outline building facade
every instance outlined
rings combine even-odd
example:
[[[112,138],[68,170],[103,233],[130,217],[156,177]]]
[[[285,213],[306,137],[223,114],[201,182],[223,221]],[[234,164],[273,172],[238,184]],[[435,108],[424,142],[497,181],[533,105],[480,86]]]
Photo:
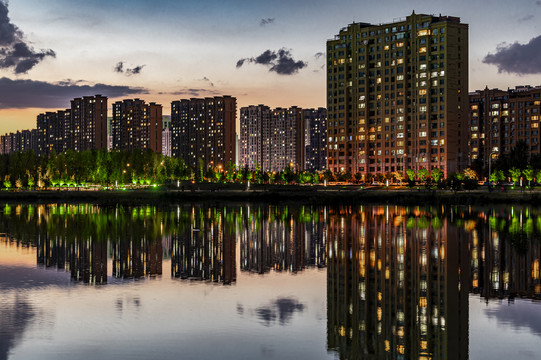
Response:
[[[146,104],[144,100],[136,99],[128,99],[113,103],[113,116],[111,124],[112,142],[112,149],[117,150],[132,151],[136,149],[150,149],[158,153],[162,153],[162,106],[155,103]]]
[[[484,167],[488,166],[489,159],[497,159],[500,155],[508,153],[520,141],[526,142],[530,155],[541,153],[540,148],[539,118],[541,114],[541,86],[534,87],[528,86],[517,86],[516,88],[507,90],[491,89],[478,90],[469,94],[469,152],[468,159],[470,165],[479,161]]]
[[[327,129],[326,122],[327,124],[326,109],[324,108],[319,108],[317,109],[304,109],[305,131],[305,170],[312,172],[324,170],[326,169],[327,157],[327,150],[326,137]]]
[[[44,154],[49,154],[53,150],[57,153],[61,153],[69,149],[71,144],[71,112],[70,108],[65,110],[59,110],[56,112],[47,112],[38,115],[36,123],[37,137],[36,141],[37,145],[36,153],[39,155]]]
[[[368,173],[404,172],[409,168],[440,168],[445,174],[463,169],[467,164],[467,157],[468,53],[468,25],[460,23],[460,19],[455,17],[413,14],[402,20],[390,24],[376,25],[364,23],[353,23],[342,29],[335,38],[327,42],[327,84],[328,136],[327,167],[335,172]]]
[[[173,101],[171,105],[171,129],[172,133],[171,146],[171,156],[183,158],[188,166],[195,168],[201,160],[205,168],[222,166],[222,169],[230,163],[234,164],[236,159],[236,143],[235,138],[236,116],[236,98],[227,96],[200,99],[196,98]]]
[[[240,108],[240,166],[255,169],[257,165],[266,171],[282,171],[288,166],[295,170],[301,171],[305,169],[305,143],[306,139],[303,109],[296,107],[271,109],[265,105],[252,106]]]
[[[87,96],[71,100],[71,122],[70,124],[71,144],[69,148],[75,151],[83,151],[87,150],[107,148],[107,97],[99,95]]]

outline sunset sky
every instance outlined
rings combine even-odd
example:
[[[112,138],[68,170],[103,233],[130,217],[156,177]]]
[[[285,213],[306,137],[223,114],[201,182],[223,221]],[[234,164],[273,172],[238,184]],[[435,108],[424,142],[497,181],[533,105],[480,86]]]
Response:
[[[164,105],[164,114],[169,114],[171,101],[183,98],[213,96],[226,94],[237,97],[239,107],[255,104],[312,107],[325,106],[325,43],[351,22],[390,23],[414,12],[457,16],[470,27],[470,91],[486,87],[505,88],[520,85],[541,85],[541,0],[510,1],[506,0],[407,1],[397,0],[361,1],[282,0],[266,1],[256,0],[222,1],[208,0],[191,1],[157,0],[152,1],[70,0],[0,0],[0,133],[34,128],[37,113],[69,107],[69,100],[77,96],[100,94],[109,96],[111,103],[119,99],[137,97]]]

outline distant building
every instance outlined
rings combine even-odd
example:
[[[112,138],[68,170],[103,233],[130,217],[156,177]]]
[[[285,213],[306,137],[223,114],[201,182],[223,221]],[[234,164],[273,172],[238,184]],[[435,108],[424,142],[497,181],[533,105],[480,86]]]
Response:
[[[326,130],[327,129],[326,124],[327,121],[325,108],[320,108],[316,109],[304,109],[305,131],[305,169],[311,172],[325,170],[327,161]]]
[[[38,136],[37,139],[37,155],[52,153],[53,149],[57,153],[61,153],[69,149],[69,145],[71,145],[71,136],[70,127],[71,123],[70,110],[60,110],[56,112],[46,112],[37,116],[36,127]]]
[[[288,166],[298,171],[305,170],[307,162],[307,151],[306,144],[307,140],[317,144],[324,144],[325,130],[320,130],[322,125],[319,121],[318,115],[324,114],[325,109],[317,111],[310,109],[304,110],[295,106],[288,108],[281,108],[271,109],[264,105],[241,107],[240,116],[240,166],[246,166],[251,169],[255,169],[256,165],[266,171],[282,171]],[[316,154],[323,151],[323,159],[327,155],[324,145]],[[310,117],[309,125],[305,118],[307,113]],[[317,156],[310,149],[310,157]],[[316,140],[313,136],[321,136],[324,138]],[[310,128],[306,125],[316,126]]]
[[[467,165],[468,47],[468,25],[461,23],[459,18],[446,16],[436,16],[413,13],[404,19],[391,23],[376,25],[364,23],[353,23],[341,29],[334,39],[327,41],[327,104],[328,116],[327,167],[335,172],[373,174],[424,168],[431,170],[437,167],[446,174],[464,169]]]
[[[264,144],[268,145],[269,139],[263,137],[263,127],[268,125],[270,123],[271,109],[266,105],[251,106],[240,108],[240,134],[239,151],[240,157],[239,162],[242,167],[246,166],[251,169],[255,169],[258,166],[263,167],[264,163],[263,159],[265,155]]]
[[[166,156],[171,156],[171,118],[170,116],[163,116],[162,119],[162,154]]]
[[[224,168],[230,163],[234,163],[236,158],[235,134],[236,114],[236,98],[229,96],[199,99],[195,98],[173,101],[171,105],[171,125],[172,129],[171,150],[172,156],[182,158],[188,166],[195,168],[201,159],[205,168],[212,166],[216,167],[220,166]]]
[[[86,96],[82,98],[76,98],[71,101],[71,121],[69,131],[71,135],[71,144],[69,148],[75,151],[82,151],[96,149],[107,149],[107,97],[99,95],[93,96]]]
[[[540,154],[540,139],[541,93],[541,86],[534,87],[528,86],[517,87],[509,90],[490,89],[478,90],[469,94],[469,117],[468,136],[469,154],[468,159],[470,165],[478,161],[484,166],[488,166],[489,158],[496,159],[500,156],[507,153],[520,141],[524,141],[528,147],[529,155]]]
[[[146,104],[144,100],[136,99],[128,99],[113,103],[112,134],[112,150],[119,150],[132,151],[135,149],[150,149],[158,153],[162,153],[162,106],[155,103]]]

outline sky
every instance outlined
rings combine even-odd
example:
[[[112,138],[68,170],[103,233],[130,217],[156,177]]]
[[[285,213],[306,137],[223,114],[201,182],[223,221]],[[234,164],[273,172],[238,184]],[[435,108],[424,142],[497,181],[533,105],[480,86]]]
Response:
[[[68,108],[71,99],[79,96],[101,94],[109,97],[109,108],[114,101],[129,98],[138,98],[163,104],[163,114],[170,114],[170,102],[184,98],[229,95],[237,97],[237,108],[254,104],[263,104],[273,107],[325,107],[325,43],[351,22],[390,23],[413,13],[438,14],[460,17],[462,22],[469,24],[469,90],[497,87],[503,89],[520,85],[541,86],[541,0],[412,0],[335,0],[272,0],[219,0],[92,0],[0,0],[0,134],[18,130],[34,128],[38,113]]]

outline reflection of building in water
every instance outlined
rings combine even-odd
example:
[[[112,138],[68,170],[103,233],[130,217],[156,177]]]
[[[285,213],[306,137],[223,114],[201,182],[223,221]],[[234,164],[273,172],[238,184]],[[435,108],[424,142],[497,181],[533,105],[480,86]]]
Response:
[[[468,355],[468,257],[464,234],[444,220],[410,214],[404,209],[398,210],[394,207],[373,207],[368,210],[353,212],[347,209],[330,211],[329,220],[327,284],[328,298],[328,348],[340,353],[340,358],[347,359],[361,358],[372,359],[466,359]]]
[[[172,277],[194,280],[204,280],[226,284],[230,284],[236,281],[235,240],[235,234],[234,229],[226,228],[224,216],[220,209],[201,209],[195,206],[191,211],[190,226],[183,234],[172,235],[171,265]]]
[[[534,219],[521,212],[513,212],[509,214],[505,213],[499,216],[495,214],[487,218],[488,222],[484,221],[483,217],[476,223],[472,221],[470,226],[471,236],[472,272],[471,276],[472,292],[478,294],[487,299],[508,297],[513,298],[517,296],[541,300],[541,274],[539,265],[541,256],[541,242],[534,236]]]
[[[248,207],[239,236],[241,243],[241,270],[262,273],[272,270],[296,272],[308,267],[316,266],[321,267],[326,267],[326,246],[327,230],[324,220],[326,209],[319,208],[308,213],[303,212],[288,214],[286,209],[278,209],[271,207],[263,207],[252,209]]]
[[[68,242],[64,237],[58,236],[49,237],[45,235],[38,235],[36,239],[37,257],[37,263],[48,268],[55,267],[70,272],[73,280],[85,283],[98,284],[103,284],[107,283],[107,242],[96,241],[91,238],[85,240],[77,239]]]
[[[137,278],[149,275],[153,276],[162,274],[162,239],[148,239],[144,237],[141,239],[134,239],[124,238],[112,243],[112,256],[113,276],[120,278]]]

